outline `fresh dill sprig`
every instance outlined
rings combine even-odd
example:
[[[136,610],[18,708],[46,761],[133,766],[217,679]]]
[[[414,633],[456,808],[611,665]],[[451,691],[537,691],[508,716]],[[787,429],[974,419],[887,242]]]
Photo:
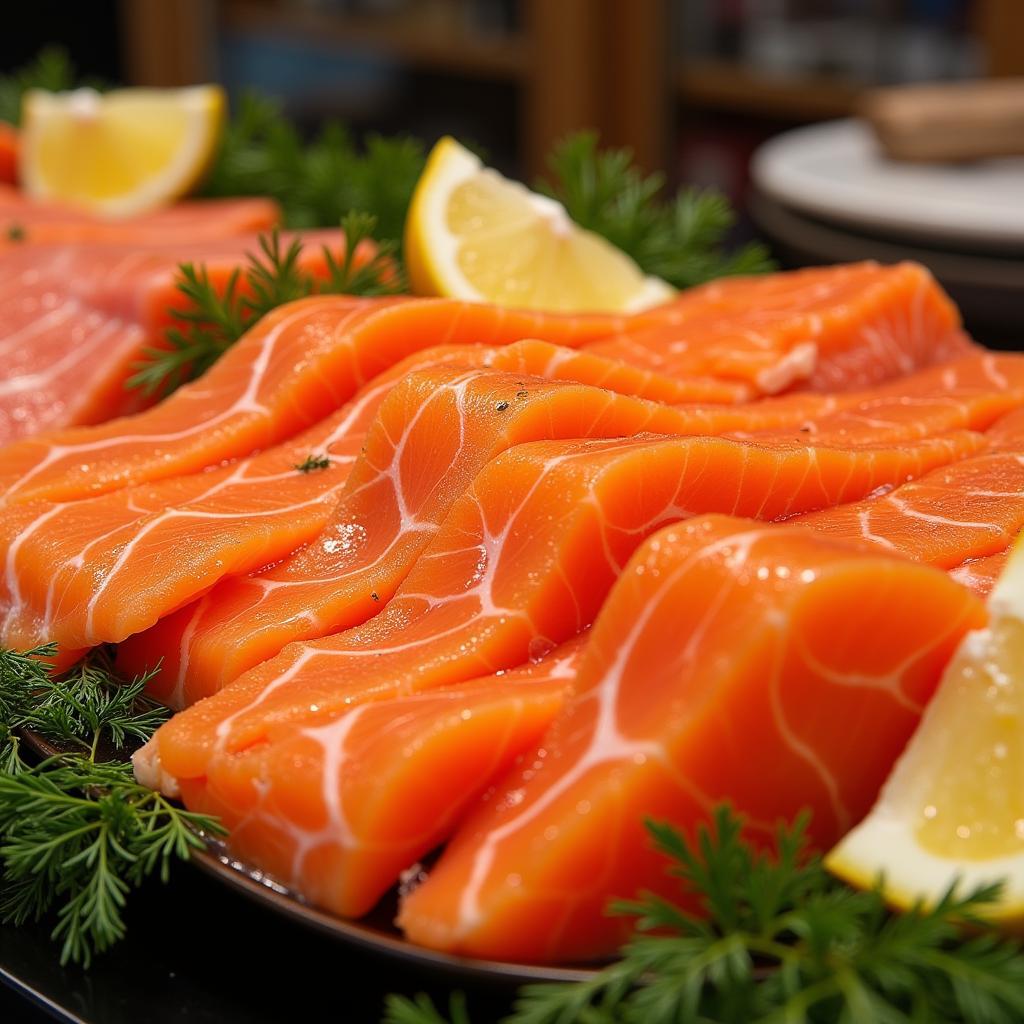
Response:
[[[177,288],[187,301],[186,305],[170,312],[181,325],[166,330],[166,344],[145,348],[125,386],[142,390],[147,394],[165,395],[202,374],[264,315],[283,304],[314,294],[382,295],[401,291],[404,279],[392,261],[394,243],[371,241],[376,220],[370,215],[351,212],[343,219],[344,249],[339,261],[326,245],[322,247],[325,273],[319,277],[301,268],[302,243],[295,238],[284,248],[277,228],[259,238],[259,252],[249,255],[245,270],[235,269],[222,287],[211,280],[205,265],[181,264]]]
[[[549,161],[551,180],[539,182],[540,189],[560,201],[574,221],[602,236],[632,257],[645,272],[661,277],[677,287],[684,288],[726,275],[762,273],[774,269],[765,247],[751,243],[731,253],[725,250],[725,238],[735,219],[727,198],[710,189],[686,188],[668,202],[658,198],[665,181],[662,174],[645,175],[634,165],[629,149],[599,150],[596,133],[582,132],[570,136],[554,148]]]
[[[75,70],[66,51],[59,47],[46,47],[26,66],[12,73],[0,77],[0,120],[16,125],[20,124],[22,100],[25,93],[32,89],[41,89],[49,91],[61,91],[74,88],[77,83]]]
[[[464,995],[460,992],[451,994],[447,1016],[435,1007],[429,997],[421,993],[412,999],[393,995],[386,997],[386,1024],[471,1024]]]
[[[215,819],[181,809],[161,794],[137,783],[128,760],[101,758],[101,748],[111,748],[116,755],[127,741],[146,741],[169,713],[141,694],[152,672],[125,684],[114,676],[107,654],[96,651],[66,674],[51,677],[45,660],[57,652],[53,644],[25,652],[0,650],[0,919],[18,925],[54,912],[57,920],[51,935],[61,943],[61,961],[88,965],[93,955],[104,950],[124,936],[123,909],[129,892],[151,874],[166,880],[172,860],[185,859],[204,842],[198,832],[221,833]],[[62,751],[33,765],[22,757],[20,729],[38,732]]]
[[[282,206],[285,226],[293,228],[321,227],[337,223],[349,210],[366,210],[376,215],[381,238],[401,239],[408,204],[426,161],[423,145],[413,138],[370,135],[360,151],[343,125],[335,121],[327,122],[313,141],[306,143],[275,101],[254,93],[245,95],[226,129],[218,154],[202,191],[209,196],[259,195],[272,197]]]
[[[300,473],[307,474],[314,471],[326,469],[330,466],[330,459],[327,455],[310,453],[304,461],[295,465],[295,469]]]
[[[397,257],[397,242],[392,239],[374,240],[378,219],[376,215],[352,209],[342,218],[341,225],[345,238],[345,246],[341,261],[337,261],[326,246],[323,251],[329,277],[326,283],[318,285],[318,291],[339,294],[375,296],[399,293],[406,290],[405,276]]]
[[[670,859],[668,873],[681,882],[681,904],[647,892],[634,901],[614,903],[611,912],[636,918],[637,935],[623,947],[620,959],[581,984],[535,984],[523,988],[506,1024],[824,1024],[835,1022],[1010,1024],[1024,1019],[1024,957],[1019,946],[984,923],[980,915],[999,898],[999,885],[983,886],[962,894],[952,889],[930,908],[920,904],[903,913],[889,913],[880,888],[857,892],[829,875],[819,857],[806,854],[806,818],[778,830],[774,855],[754,849],[741,835],[742,820],[723,806],[692,843],[669,825],[647,823],[656,848]],[[386,1024],[448,1024],[428,999],[389,998],[385,1016]]]

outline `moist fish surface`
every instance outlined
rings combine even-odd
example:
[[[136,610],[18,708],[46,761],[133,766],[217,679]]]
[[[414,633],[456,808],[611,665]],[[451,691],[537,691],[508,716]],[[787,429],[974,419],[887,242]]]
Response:
[[[766,446],[720,438],[639,436],[624,440],[536,442],[514,446],[491,461],[454,505],[392,600],[364,624],[323,639],[294,644],[175,717],[157,733],[159,755],[166,774],[182,780],[208,775],[211,761],[265,740],[269,731],[287,722],[328,722],[357,700],[391,698],[513,667],[567,640],[593,622],[613,582],[637,546],[660,526],[711,510],[776,519],[803,510],[835,504],[977,450],[980,434],[959,432],[907,444],[846,449],[785,444]]]
[[[492,306],[439,299],[360,299],[344,296],[319,296],[285,304],[264,317],[198,380],[184,386],[150,410],[95,426],[45,433],[0,449],[0,501],[9,502],[42,499],[62,501],[75,500],[128,486],[190,473],[250,454],[284,440],[325,418],[374,378],[413,353],[440,344],[504,344],[539,335],[555,343],[575,344],[622,328],[621,317],[552,316],[504,310]]]
[[[860,388],[965,354],[973,346],[963,333],[957,308],[924,267],[910,262],[887,266],[866,262],[753,277],[722,279],[685,292],[674,318],[663,318],[646,331],[634,329],[620,337],[600,340],[587,346],[588,350],[666,374],[703,375],[745,381],[761,394],[772,394],[795,387],[832,391]]]
[[[717,805],[726,801],[745,818],[750,837],[768,844],[777,823],[810,809],[809,838],[816,849],[828,848],[869,809],[964,633],[986,621],[983,604],[940,572],[798,528],[707,516],[658,531],[640,547],[619,579],[597,621],[565,707],[533,750],[467,814],[439,861],[401,906],[398,923],[415,943],[460,954],[528,962],[572,962],[611,954],[628,935],[629,921],[606,914],[609,901],[651,891],[677,901],[679,889],[646,834],[644,819],[670,823],[692,838]]]
[[[182,262],[204,267],[211,285],[222,292],[232,274],[243,270],[260,246],[255,235],[239,235],[228,239],[179,243],[46,245],[16,247],[0,254],[0,445],[55,428],[101,423],[145,408],[160,396],[125,386],[148,350],[166,347],[166,329],[182,324],[174,314],[191,308],[177,287]],[[317,278],[327,274],[321,247],[326,246],[337,256],[343,245],[340,231],[307,232],[299,269]],[[297,236],[285,235],[281,242],[286,246]]]
[[[215,691],[244,671],[278,653],[287,643],[335,633],[367,619],[386,604],[455,501],[485,464],[510,445],[543,438],[626,435],[646,429],[668,434],[746,435],[759,442],[852,447],[859,443],[893,445],[958,429],[985,429],[1001,414],[1024,402],[1024,359],[1012,356],[970,356],[946,367],[922,371],[895,385],[839,396],[799,395],[734,406],[645,407],[592,390],[567,388],[525,377],[465,375],[454,369],[424,371],[400,384],[369,433],[364,452],[321,535],[307,547],[258,576],[227,579],[194,603],[126,643],[120,652],[127,672],[140,672],[159,657],[164,677],[155,681],[155,695],[164,700],[171,687],[189,703]],[[90,582],[104,575],[89,561],[77,568]],[[72,646],[80,646],[81,635],[66,638]],[[517,346],[499,352],[513,357]]]
[[[508,671],[406,697],[355,705],[348,714],[323,726],[301,726],[277,733],[273,743],[256,746],[220,763],[215,774],[198,785],[162,778],[157,753],[151,744],[134,756],[138,776],[154,786],[169,782],[168,791],[217,816],[231,829],[233,849],[254,855],[277,880],[299,888],[307,899],[347,916],[363,915],[407,868],[453,832],[464,809],[514,764],[517,755],[537,742],[562,705],[586,643],[586,634],[573,638],[541,658]],[[273,784],[286,764],[287,786]]]

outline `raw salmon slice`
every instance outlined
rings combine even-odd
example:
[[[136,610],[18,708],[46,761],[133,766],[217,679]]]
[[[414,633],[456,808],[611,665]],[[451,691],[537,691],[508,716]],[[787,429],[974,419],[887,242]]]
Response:
[[[42,501],[0,507],[0,551],[5,553],[4,623],[0,639],[10,647],[25,648],[51,639],[70,649],[126,639],[209,589],[223,577],[264,567],[306,543],[327,525],[327,515],[358,452],[364,446],[366,428],[391,386],[423,363],[502,361],[504,350],[477,346],[447,346],[416,353],[377,377],[354,401],[302,435],[230,468],[141,485],[58,507]],[[620,387],[659,386],[655,377],[590,356],[581,361],[561,359],[553,372],[592,375]],[[622,399],[634,419],[599,414],[594,421],[604,431],[649,426],[672,415],[669,409]],[[538,341],[509,345],[509,365],[549,362],[563,350]],[[400,400],[403,408],[416,408],[419,402],[435,399],[436,375],[417,388],[417,376],[398,388],[413,392]],[[567,389],[560,401],[575,403],[562,432],[584,432],[579,412],[581,396],[566,385],[553,385],[550,390]],[[120,655],[128,666],[139,656],[151,665],[155,656],[151,637],[143,637]],[[168,662],[162,677],[168,692],[160,695],[174,702],[171,680],[182,675],[181,666]],[[296,472],[309,456],[329,459],[329,471]],[[594,396],[595,411],[616,400],[595,389],[584,389]],[[533,379],[516,375],[517,390]],[[558,420],[557,402],[550,402],[548,412]],[[439,375],[446,382],[455,370]]]
[[[176,322],[171,310],[185,310],[188,304],[176,286],[183,261],[206,267],[213,286],[223,289],[232,273],[247,266],[247,254],[259,251],[258,239],[250,234],[221,241],[182,244],[49,246],[22,247],[0,256],[0,356],[0,444],[50,429],[99,423],[153,405],[157,396],[124,386],[146,349],[164,346],[166,329]],[[318,277],[327,275],[321,247],[327,246],[337,255],[343,246],[340,231],[307,233],[300,264],[304,271]],[[281,239],[286,247],[295,235]]]
[[[1006,389],[996,390],[973,357],[946,372],[927,371],[905,381],[906,393],[892,398],[889,389],[847,395],[841,400],[818,397],[769,399],[749,406],[683,407],[672,409],[641,404],[591,389],[574,389],[525,377],[465,376],[452,369],[421,373],[402,382],[385,404],[329,525],[313,544],[258,577],[228,579],[192,607],[160,622],[153,630],[128,642],[122,653],[127,671],[138,672],[159,657],[165,669],[154,695],[165,700],[184,678],[187,703],[210,694],[246,670],[278,653],[286,643],[328,635],[366,620],[389,600],[453,503],[487,462],[512,444],[551,438],[625,436],[647,429],[666,434],[722,434],[739,424],[763,427],[784,422],[801,424],[799,430],[765,436],[765,440],[849,447],[861,443],[894,444],[955,429],[986,427],[1001,413],[1024,401],[1024,360],[1004,357]],[[89,561],[77,568],[92,584],[101,575]],[[65,641],[75,647],[84,641],[80,633]],[[819,413],[847,406],[844,412]]]
[[[834,391],[859,388],[964,354],[971,346],[962,331],[958,311],[927,270],[916,263],[887,266],[866,262],[756,277],[723,279],[686,292],[673,322],[666,317],[646,331],[638,330],[639,322],[624,336],[589,344],[587,350],[670,375],[703,375],[748,382],[758,393],[773,394],[795,386]]]
[[[77,502],[59,503],[36,501],[0,507],[0,546],[6,570],[0,583],[1,643],[20,650],[52,639],[69,650],[122,640],[204,591],[226,575],[266,566],[314,538],[328,521],[331,508],[364,443],[367,429],[394,383],[425,360],[431,363],[466,357],[466,345],[415,353],[362,388],[354,399],[320,423],[287,442],[225,468],[124,489]],[[304,473],[298,467],[311,458],[327,462]],[[145,652],[145,665],[152,664],[151,652]]]
[[[711,404],[730,404],[746,402],[752,397],[751,389],[742,383],[705,377],[670,377],[622,362],[537,339],[525,339],[515,345],[493,349],[481,364],[499,370],[558,380],[567,380],[591,385],[618,393],[668,404],[694,403]]]
[[[987,556],[966,560],[948,571],[949,576],[980,597],[985,598],[990,594],[1004,569],[1008,558],[1009,549]]]
[[[270,619],[277,645],[257,661],[276,653],[288,639],[284,622],[297,613],[291,638],[322,635],[370,617],[378,601],[385,601],[458,494],[487,459],[508,445],[541,437],[622,436],[650,428],[666,430],[681,417],[671,408],[577,385],[491,371],[442,366],[404,376],[384,401],[346,492],[330,524],[324,520],[346,476],[335,467],[306,474],[296,470],[306,454],[331,454],[336,440],[351,451],[350,411],[277,449],[225,469],[127,489],[54,509],[36,502],[0,508],[0,537],[19,590],[3,640],[22,649],[45,637],[73,649],[123,640],[210,588],[222,576],[251,571],[283,557],[311,538],[310,528],[325,526],[326,534],[304,554],[254,583],[258,594],[270,595],[265,616],[277,613],[275,580],[292,583],[289,610]],[[261,652],[258,622],[244,629],[242,648],[248,652]],[[220,650],[216,660],[239,673],[250,666]],[[171,663],[166,678],[179,674]]]
[[[252,857],[277,880],[299,889],[308,900],[347,917],[366,913],[403,872],[453,832],[463,811],[496,779],[504,775],[521,752],[535,744],[560,709],[582,652],[584,637],[576,637],[542,659],[507,672],[408,697],[364,704],[326,725],[278,730],[273,738],[221,762],[215,774],[200,784],[185,782],[184,795],[189,804],[219,815],[231,831],[231,851],[244,859]],[[164,783],[172,794],[180,795],[174,780],[162,779],[155,744],[135,755],[137,776],[153,785]]]
[[[387,397],[367,437],[364,449],[328,524],[317,539],[283,563],[254,578],[226,580],[194,607],[126,645],[123,656],[128,671],[142,659],[163,658],[165,680],[154,693],[162,700],[169,680],[184,678],[186,704],[213,692],[246,670],[278,653],[287,643],[331,634],[365,621],[389,601],[458,498],[488,461],[512,446],[534,440],[630,436],[646,430],[667,434],[692,433],[692,420],[682,411],[591,387],[514,374],[438,366],[409,375]],[[94,577],[92,566],[83,566],[85,576]]]
[[[448,382],[451,369],[405,382],[384,408],[367,441],[366,451],[322,536],[306,549],[256,578],[226,580],[195,605],[159,622],[152,630],[128,641],[121,653],[126,671],[137,674],[159,657],[165,669],[154,694],[162,701],[183,693],[188,703],[212,693],[244,671],[278,653],[287,642],[324,636],[364,621],[388,601],[452,503],[483,465],[510,444],[545,438],[630,434],[646,428],[674,434],[727,433],[739,424],[763,428],[788,422],[790,430],[754,435],[762,444],[777,441],[848,447],[863,443],[895,444],[956,429],[984,429],[1009,408],[1024,402],[1024,358],[973,356],[948,367],[921,372],[894,386],[834,398],[814,395],[778,398],[738,407],[684,407],[658,412],[603,395],[542,386],[523,377],[507,380],[478,377],[464,384],[458,401]],[[498,351],[517,361],[521,345]],[[989,377],[998,368],[999,386]],[[79,570],[95,575],[88,563]]]
[[[537,749],[470,813],[428,877],[404,902],[398,922],[415,943],[471,955],[530,962],[574,961],[610,954],[627,935],[628,923],[605,914],[608,899],[647,890],[677,898],[677,889],[645,835],[644,818],[669,822],[690,835],[725,800],[746,817],[753,837],[770,840],[776,822],[811,808],[811,842],[826,849],[868,810],[964,632],[985,620],[983,604],[940,572],[795,528],[706,516],[656,533],[634,554],[596,622],[569,701]]]
[[[506,344],[537,334],[552,342],[573,345],[623,328],[622,317],[553,316],[504,310],[486,305],[434,299],[357,299],[341,296],[320,296],[282,306],[267,315],[199,380],[183,387],[151,410],[97,426],[54,432],[10,445],[0,453],[0,496],[7,502],[40,499],[67,501],[198,470],[275,444],[316,423],[353,396],[357,389],[410,354],[435,345],[466,344]]]
[[[107,219],[57,204],[30,199],[20,190],[0,185],[0,252],[33,244],[55,244],[110,242],[129,244],[190,244],[269,230],[280,221],[280,209],[274,201],[260,197],[185,201],[152,213],[123,219]]]
[[[594,620],[613,581],[642,539],[666,523],[713,510],[775,518],[847,500],[977,449],[980,435],[964,432],[910,444],[849,450],[780,444],[770,447],[717,438],[657,438],[643,435],[618,441],[536,442],[513,447],[489,463],[457,502],[391,602],[365,624],[321,640],[295,644],[179,715],[158,732],[160,757],[167,773],[181,780],[208,775],[211,757],[229,756],[265,739],[269,730],[285,722],[325,724],[356,700],[392,698],[515,666],[575,635]]]
[[[945,569],[954,569],[966,561],[1003,554],[1024,527],[1024,411],[1017,410],[999,419],[986,433],[986,450],[970,458],[930,471],[918,479],[861,501],[795,517],[804,525],[836,537],[854,537],[879,548]]]

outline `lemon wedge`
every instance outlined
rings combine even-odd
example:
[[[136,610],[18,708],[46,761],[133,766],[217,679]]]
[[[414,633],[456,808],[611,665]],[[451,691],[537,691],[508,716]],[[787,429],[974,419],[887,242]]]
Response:
[[[405,252],[414,293],[486,301],[507,306],[552,311],[634,312],[668,301],[676,293],[665,281],[645,275],[631,258],[601,237],[574,224],[561,204],[502,176],[448,136],[436,143],[414,193],[406,223]]]
[[[124,89],[101,94],[91,89],[57,93],[31,89],[23,100],[20,176],[27,191],[35,198],[65,202],[105,216],[127,216],[152,210],[187,193],[198,183],[213,157],[225,116],[225,96],[221,88],[211,85],[180,89]]]
[[[1019,540],[989,601],[990,626],[965,636],[905,753],[898,761],[870,814],[827,856],[826,865],[851,884],[867,887],[881,875],[887,898],[896,906],[907,907],[920,898],[927,904],[935,901],[959,878],[962,890],[983,883],[1004,880],[1003,899],[991,908],[988,915],[1018,929],[1024,922],[1024,537]]]

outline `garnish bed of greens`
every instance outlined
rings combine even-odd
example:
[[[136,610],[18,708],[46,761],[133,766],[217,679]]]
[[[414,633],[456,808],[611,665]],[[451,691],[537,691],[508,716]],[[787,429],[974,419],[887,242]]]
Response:
[[[508,1024],[707,1024],[961,1022],[969,1024],[1006,1024],[1024,1019],[1024,960],[1019,945],[983,922],[984,909],[999,898],[998,884],[962,893],[951,890],[936,905],[891,915],[879,889],[857,892],[829,875],[818,856],[806,851],[806,819],[778,828],[774,854],[755,849],[741,836],[742,819],[723,806],[691,842],[669,825],[648,822],[651,838],[680,887],[678,903],[649,893],[612,905],[609,912],[633,918],[637,930],[616,961],[583,983],[527,985],[520,992]],[[216,820],[184,810],[135,781],[123,747],[148,739],[169,713],[142,696],[148,676],[124,684],[101,648],[63,676],[50,676],[45,660],[56,652],[51,645],[23,653],[0,651],[0,918],[14,924],[52,916],[62,962],[88,963],[126,935],[122,910],[131,890],[152,874],[166,880],[171,864],[203,845],[199,832],[222,834]],[[389,997],[385,1012],[386,1024],[471,1024],[465,1004],[457,993],[443,1013],[426,998]],[[35,762],[23,752],[21,732],[27,728],[44,737],[63,752]]]
[[[395,244],[381,241],[365,248],[362,244],[372,238],[376,222],[373,215],[351,211],[340,221],[344,234],[344,250],[338,257],[326,246],[321,247],[325,272],[315,275],[302,268],[303,244],[296,238],[284,249],[277,229],[259,239],[259,252],[250,255],[245,271],[235,270],[223,287],[215,286],[203,265],[181,264],[178,288],[186,302],[172,313],[182,325],[168,328],[165,345],[145,348],[133,374],[126,382],[126,387],[142,389],[145,393],[164,395],[202,374],[265,314],[286,303],[315,294],[383,295],[401,292],[405,280],[395,261]]]
[[[524,986],[505,1024],[919,1024],[1010,1024],[1024,1020],[1024,958],[1018,945],[983,923],[979,915],[1000,896],[998,884],[963,893],[951,890],[933,907],[918,906],[902,914],[889,914],[880,890],[856,891],[829,875],[818,857],[805,852],[806,818],[778,829],[775,855],[754,850],[741,836],[742,820],[726,807],[719,807],[711,827],[702,827],[692,844],[670,825],[647,823],[655,847],[669,859],[668,874],[679,880],[681,903],[650,894],[612,905],[609,912],[634,918],[637,935],[622,948],[619,959],[586,982]],[[444,1013],[425,996],[388,998],[385,1024],[472,1024],[464,999],[457,993]]]
[[[129,892],[154,873],[166,881],[173,860],[186,858],[204,843],[198,831],[218,836],[223,831],[214,819],[187,811],[135,781],[124,746],[146,741],[169,715],[168,710],[145,699],[142,692],[152,673],[127,683],[117,678],[102,648],[61,676],[50,676],[45,660],[57,652],[51,645],[23,653],[0,650],[0,920],[17,925],[51,916],[55,921],[51,936],[61,944],[60,961],[89,965],[94,954],[102,952],[125,936],[123,911]],[[25,757],[23,731],[30,730],[51,743],[59,752],[42,759]]]

